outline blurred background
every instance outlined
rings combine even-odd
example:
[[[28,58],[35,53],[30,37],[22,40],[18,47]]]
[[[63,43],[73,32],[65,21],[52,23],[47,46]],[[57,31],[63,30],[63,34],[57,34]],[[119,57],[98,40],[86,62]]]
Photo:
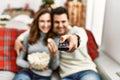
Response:
[[[70,17],[70,21],[71,25],[77,25],[75,26],[85,27],[85,23],[86,9],[86,0],[35,0],[37,1],[31,0],[0,0],[0,20],[2,21],[15,19],[13,20],[20,20],[21,17],[21,21],[24,21],[29,24],[32,20],[33,17],[36,12],[37,11],[42,8],[46,8],[45,7],[52,9],[50,8],[60,7],[58,6],[63,6],[67,8],[69,12]],[[73,10],[74,8],[74,12]]]
[[[63,6],[67,8],[69,13],[70,19],[70,24],[73,26],[77,26],[82,27],[91,31],[92,32],[99,47],[100,56],[95,60],[97,67],[103,78],[103,80],[120,80],[120,57],[119,59],[120,53],[119,54],[120,46],[120,36],[119,38],[120,32],[120,15],[119,17],[120,11],[120,4],[119,6],[120,0],[0,0],[0,27],[13,27],[13,26],[20,29],[27,29],[30,25],[33,19],[35,13],[40,9],[45,7],[50,8],[48,9],[55,8],[61,6]]]

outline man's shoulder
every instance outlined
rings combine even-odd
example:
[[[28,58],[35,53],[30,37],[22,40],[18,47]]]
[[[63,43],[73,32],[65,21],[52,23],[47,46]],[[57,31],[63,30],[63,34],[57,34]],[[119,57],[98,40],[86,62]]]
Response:
[[[73,26],[73,28],[81,29],[85,29],[83,27],[75,26]]]
[[[85,29],[81,27],[76,26],[72,26],[74,27],[71,27],[70,32],[80,32],[78,31],[82,32],[85,32]]]

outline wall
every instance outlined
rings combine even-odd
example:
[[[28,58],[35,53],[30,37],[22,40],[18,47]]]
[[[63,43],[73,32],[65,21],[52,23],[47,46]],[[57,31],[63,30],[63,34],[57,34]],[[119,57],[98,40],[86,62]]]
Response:
[[[102,50],[106,53],[116,61],[120,64],[120,60],[119,56],[120,56],[119,52],[120,48],[120,30],[119,32],[120,28],[120,15],[119,17],[120,11],[120,0],[88,0],[87,7],[87,14],[86,25],[87,29],[90,29],[93,33],[98,44]]]
[[[96,40],[97,44],[100,45],[101,45],[102,31],[104,19],[104,15],[105,9],[106,0],[88,0],[87,3],[87,12],[86,16],[87,14],[86,21],[86,28],[92,31]]]
[[[2,14],[3,10],[7,8],[9,3],[11,6],[11,7],[15,8],[19,8],[24,7],[26,3],[28,3],[30,8],[31,9],[35,11],[37,11],[42,3],[42,0],[0,0],[0,16]],[[55,2],[55,7],[62,6],[63,6],[66,0],[54,0]]]
[[[37,11],[39,7],[40,3],[41,5],[41,0],[35,0],[37,1],[31,0],[0,0],[0,15],[4,10],[5,9],[9,6],[7,5],[10,4],[10,7],[15,8],[21,8],[22,7],[23,8],[24,7],[26,3],[27,3],[31,4],[28,6],[35,11]]]
[[[119,37],[120,33],[120,0],[107,0],[106,5],[105,13],[104,22],[103,29],[102,42],[101,46],[102,50],[116,61],[120,64],[120,35]]]

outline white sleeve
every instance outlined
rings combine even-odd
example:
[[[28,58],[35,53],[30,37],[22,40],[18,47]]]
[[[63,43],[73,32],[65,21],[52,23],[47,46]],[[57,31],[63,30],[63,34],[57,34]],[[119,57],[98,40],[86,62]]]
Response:
[[[20,34],[17,38],[18,39],[21,41],[23,41],[29,33],[31,31],[29,30],[26,31]]]
[[[73,27],[71,30],[72,35],[73,34],[77,34],[80,38],[80,46],[78,47],[81,47],[86,46],[88,39],[87,35],[84,29],[79,27]]]

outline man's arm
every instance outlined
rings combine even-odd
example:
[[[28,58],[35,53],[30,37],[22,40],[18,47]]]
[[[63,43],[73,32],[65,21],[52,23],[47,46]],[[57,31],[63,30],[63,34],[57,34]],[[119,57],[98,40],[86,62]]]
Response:
[[[69,45],[70,46],[66,46],[70,49],[66,51],[71,52],[73,52],[78,46],[78,36],[75,34],[69,34],[67,35],[61,36],[60,39],[59,43],[62,43],[66,41],[67,39],[67,41]]]
[[[23,41],[21,41],[18,39],[16,39],[15,42],[15,51],[17,52],[17,56],[19,56],[21,48],[25,53],[26,49],[23,45],[22,42]]]
[[[72,28],[71,33],[74,34],[78,35],[80,39],[79,40],[80,44],[79,47],[83,47],[87,45],[88,38],[86,32],[84,28],[76,27],[76,26]],[[73,32],[72,33],[72,31],[73,31]]]
[[[73,27],[70,31],[69,34],[65,35],[60,37],[60,43],[62,43],[66,40],[67,40],[69,44],[68,48],[69,46],[69,48],[68,52],[72,52],[78,48],[78,47],[82,47],[87,45],[88,38],[86,33],[84,29],[82,28],[77,27]]]
[[[18,56],[20,53],[21,48],[25,53],[26,49],[23,45],[22,42],[26,37],[29,33],[29,29],[28,31],[23,32],[20,36],[19,35],[15,41],[15,50],[17,53]]]
[[[17,38],[18,39],[21,41],[23,41],[29,33],[31,31],[29,30],[26,31],[20,34]]]

